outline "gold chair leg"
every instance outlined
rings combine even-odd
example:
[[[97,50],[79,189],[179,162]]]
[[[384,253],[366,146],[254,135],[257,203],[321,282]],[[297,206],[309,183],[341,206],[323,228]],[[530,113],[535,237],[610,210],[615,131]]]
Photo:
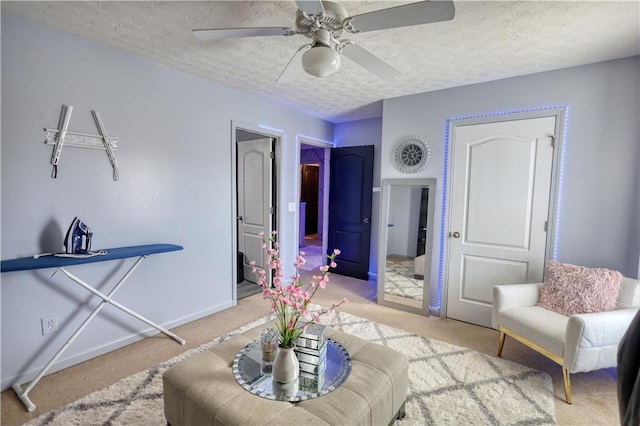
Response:
[[[561,366],[562,370],[563,379],[566,401],[567,404],[572,404],[570,377],[568,371],[563,365],[563,359],[560,357],[518,335],[500,327],[500,335],[498,345],[497,357],[501,357],[502,350],[503,350],[505,338],[507,334],[514,339],[545,356]]]
[[[501,357],[502,351],[504,346],[506,334],[505,333],[501,331],[498,344],[497,357]]]
[[[571,387],[569,374],[566,368],[562,366],[562,368],[564,387],[566,399],[567,404],[572,404],[571,393]]]

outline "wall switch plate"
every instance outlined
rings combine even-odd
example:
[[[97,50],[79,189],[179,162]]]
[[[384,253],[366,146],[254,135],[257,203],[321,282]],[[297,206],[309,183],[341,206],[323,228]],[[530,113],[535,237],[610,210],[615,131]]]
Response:
[[[58,326],[57,315],[52,315],[54,316],[44,317],[46,318],[41,318],[42,334],[42,335],[46,335],[52,333],[57,330]]]
[[[294,213],[296,210],[296,203],[292,202],[288,203],[288,212],[290,212]]]

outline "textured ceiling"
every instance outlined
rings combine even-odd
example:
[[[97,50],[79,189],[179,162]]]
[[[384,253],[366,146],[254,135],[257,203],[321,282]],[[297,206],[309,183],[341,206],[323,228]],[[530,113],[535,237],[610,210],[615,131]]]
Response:
[[[345,58],[339,71],[330,77],[319,79],[302,73],[295,82],[283,84],[275,81],[297,49],[309,41],[301,35],[205,41],[197,40],[191,34],[191,29],[260,26],[293,27],[297,7],[294,1],[184,1],[178,2],[80,1],[2,2],[2,10],[127,50],[175,68],[204,77],[224,85],[248,91],[332,122],[339,122],[380,116],[383,99],[636,55],[640,54],[640,2],[512,1],[455,1],[456,17],[451,21],[351,35],[347,37],[397,68],[402,73],[390,82],[384,82]],[[411,2],[358,0],[338,2],[352,15]]]

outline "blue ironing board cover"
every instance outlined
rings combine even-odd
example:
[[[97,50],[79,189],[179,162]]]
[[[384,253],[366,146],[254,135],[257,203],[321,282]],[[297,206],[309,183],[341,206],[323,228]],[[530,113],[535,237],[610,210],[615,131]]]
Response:
[[[58,257],[53,255],[43,256],[36,259],[29,257],[6,260],[1,261],[1,272],[8,272],[39,269],[65,267],[73,265],[100,262],[154,254],[182,250],[182,246],[171,244],[150,244],[143,245],[105,249],[106,254],[83,258]]]

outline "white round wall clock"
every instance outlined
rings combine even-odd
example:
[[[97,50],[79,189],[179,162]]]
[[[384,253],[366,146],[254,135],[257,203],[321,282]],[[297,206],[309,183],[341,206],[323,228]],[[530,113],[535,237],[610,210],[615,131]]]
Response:
[[[407,137],[401,141],[395,149],[394,160],[396,166],[402,173],[416,173],[423,170],[429,162],[431,154],[431,150],[428,144],[422,139],[418,137]]]

